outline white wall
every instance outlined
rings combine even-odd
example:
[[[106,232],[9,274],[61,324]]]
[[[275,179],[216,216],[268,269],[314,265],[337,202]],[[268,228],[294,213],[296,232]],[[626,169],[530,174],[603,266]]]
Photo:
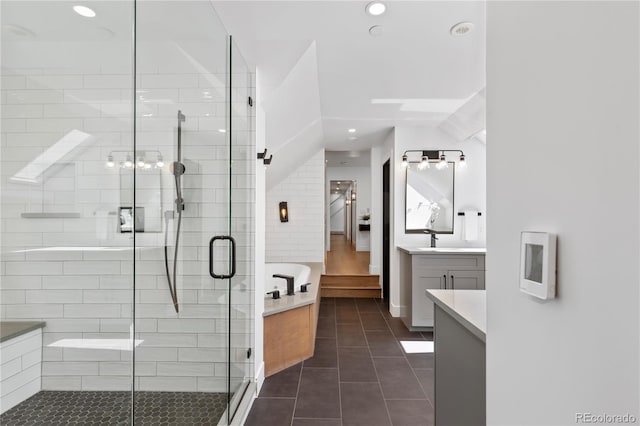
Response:
[[[480,223],[481,232],[478,241],[465,241],[463,234],[462,217],[455,216],[454,235],[438,235],[438,246],[447,247],[484,247],[486,243],[485,223],[486,217],[486,150],[484,144],[478,141],[457,142],[437,128],[429,127],[396,127],[382,146],[372,148],[372,195],[374,199],[372,204],[371,259],[372,270],[377,270],[382,264],[382,166],[386,160],[391,159],[391,223],[390,296],[390,312],[397,317],[403,308],[399,303],[398,269],[399,255],[396,247],[400,245],[409,246],[429,246],[431,236],[419,234],[405,234],[405,170],[401,165],[401,155],[405,150],[418,149],[460,149],[464,151],[468,164],[465,170],[456,168],[455,183],[455,211],[474,210],[482,212]]]
[[[327,187],[330,181],[356,181],[356,215],[357,221],[353,224],[357,228],[360,222],[359,218],[368,211],[371,211],[371,167],[327,167],[326,171],[327,179]],[[362,232],[356,229],[356,251],[370,251],[370,239],[369,232]]]
[[[265,229],[266,225],[265,214],[260,214],[265,211],[266,201],[266,166],[259,160],[255,169],[255,211],[261,213],[255,215],[255,280],[254,331],[254,354],[255,378],[257,385],[256,395],[258,395],[264,379],[263,321],[264,305],[265,281]],[[260,68],[256,68],[256,97],[255,108],[256,120],[256,152],[264,152],[266,131],[265,133],[266,118],[262,103],[263,76]]]
[[[444,234],[438,236],[437,246],[446,247],[485,247],[486,243],[485,223],[486,213],[486,150],[484,144],[476,140],[471,140],[460,143],[436,128],[397,127],[395,134],[395,154],[394,161],[396,165],[394,176],[394,190],[396,195],[395,210],[396,219],[395,223],[396,231],[395,245],[418,246],[429,245],[431,236],[423,234],[405,234],[405,187],[406,171],[401,165],[401,155],[405,150],[426,149],[459,149],[464,151],[466,157],[467,167],[463,169],[456,166],[455,172],[454,205],[454,234],[450,235]],[[457,216],[458,211],[472,210],[482,212],[480,227],[481,231],[477,241],[465,241],[463,233],[463,217]],[[457,159],[450,156],[449,161]]]
[[[487,277],[488,315],[487,354],[487,424],[492,425],[564,425],[576,423],[576,413],[623,415],[629,413],[640,419],[639,364],[639,231],[639,88],[640,23],[638,2],[488,2],[488,85],[488,230]],[[519,242],[521,230],[549,231],[558,234],[558,298],[544,303],[518,292]]]
[[[324,209],[325,191],[325,170],[324,150],[320,150],[273,188],[267,192],[265,213],[266,221],[266,262],[324,262],[324,229],[325,213]],[[289,213],[289,221],[284,223],[280,222],[278,212],[278,203],[287,200]],[[273,161],[278,161],[275,155]]]

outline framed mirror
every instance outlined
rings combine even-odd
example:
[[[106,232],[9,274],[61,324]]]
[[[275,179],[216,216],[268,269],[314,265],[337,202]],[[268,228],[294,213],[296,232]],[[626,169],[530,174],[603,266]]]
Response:
[[[405,202],[405,233],[419,233],[454,234],[454,220],[455,216],[454,205],[455,162],[448,162],[448,168],[438,168],[433,163],[427,168],[420,169],[414,164],[406,169]]]

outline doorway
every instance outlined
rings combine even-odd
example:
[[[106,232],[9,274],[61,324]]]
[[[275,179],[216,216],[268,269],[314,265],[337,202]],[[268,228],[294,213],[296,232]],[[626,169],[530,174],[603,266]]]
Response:
[[[391,206],[390,201],[390,160],[387,160],[383,166],[383,233],[383,251],[383,297],[385,305],[389,310],[390,292],[390,273],[389,269],[390,265],[390,210]]]
[[[356,181],[350,180],[331,180],[330,185],[330,207],[329,211],[330,217],[330,242],[326,260],[326,275],[369,275],[369,251],[357,251],[356,246],[357,233],[359,225],[357,215],[357,200]]]

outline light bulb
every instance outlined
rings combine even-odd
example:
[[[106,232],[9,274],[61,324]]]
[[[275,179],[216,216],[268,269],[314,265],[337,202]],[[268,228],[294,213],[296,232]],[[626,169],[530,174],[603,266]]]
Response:
[[[163,156],[162,155],[158,155],[157,162],[156,161],[156,166],[159,168],[163,168],[165,164],[163,160]]]
[[[137,163],[137,167],[139,168],[143,168],[145,166],[145,162],[143,158],[142,157],[138,157]]]
[[[151,163],[144,163],[144,169],[150,169],[152,167]]]
[[[443,169],[448,168],[448,164],[446,158],[444,154],[443,153],[440,157],[440,162],[438,163],[439,167],[439,169]]]
[[[109,168],[113,168],[115,165],[115,163],[112,155],[108,155],[106,163],[106,166]]]
[[[461,168],[466,168],[467,165],[466,160],[464,154],[461,154],[459,160],[458,166]]]
[[[403,154],[402,157],[402,166],[404,167],[408,167],[408,158],[406,154]]]
[[[418,168],[419,170],[423,170],[430,167],[429,165],[428,158],[425,154],[421,158],[421,162],[419,163]]]
[[[133,163],[130,155],[127,155],[125,160],[124,165],[127,168],[131,168],[133,165]]]

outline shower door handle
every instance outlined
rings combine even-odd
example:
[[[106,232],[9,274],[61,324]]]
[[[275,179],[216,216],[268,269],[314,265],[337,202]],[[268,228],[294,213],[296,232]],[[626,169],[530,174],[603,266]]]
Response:
[[[228,279],[234,277],[236,273],[236,243],[234,238],[230,236],[214,236],[209,243],[209,270],[211,277],[219,279]],[[214,252],[213,248],[216,240],[227,240],[231,242],[231,270],[229,274],[216,274],[214,271],[214,258],[213,254]]]

